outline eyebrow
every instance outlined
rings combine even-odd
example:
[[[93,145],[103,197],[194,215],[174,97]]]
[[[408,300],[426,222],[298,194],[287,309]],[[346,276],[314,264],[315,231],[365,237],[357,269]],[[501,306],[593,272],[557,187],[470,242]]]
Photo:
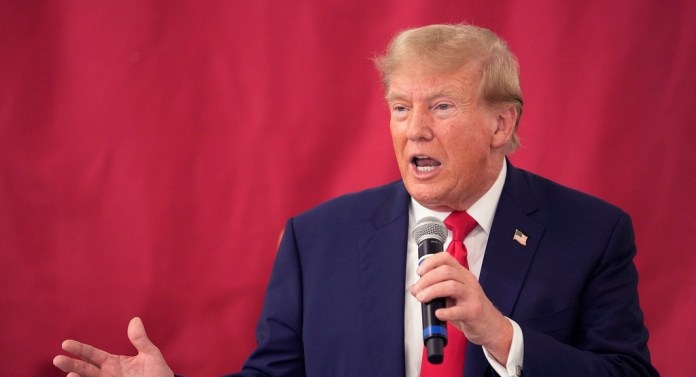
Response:
[[[455,88],[445,88],[439,90],[436,92],[425,97],[425,101],[430,101],[436,98],[441,97],[457,97]],[[396,100],[405,100],[407,96],[403,95],[400,93],[394,93],[390,91],[384,98],[389,102]]]
[[[396,100],[405,99],[403,98],[405,97],[400,94],[393,94],[392,92],[388,92],[386,96],[385,94],[385,98],[387,102],[391,102],[395,100]]]

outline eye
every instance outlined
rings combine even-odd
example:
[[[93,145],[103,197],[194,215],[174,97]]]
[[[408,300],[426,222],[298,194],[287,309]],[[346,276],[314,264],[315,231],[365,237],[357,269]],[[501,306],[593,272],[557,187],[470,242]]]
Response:
[[[409,108],[406,106],[402,104],[393,104],[391,107],[391,115],[392,119],[397,121],[401,121],[405,120],[408,116],[409,112]]]
[[[447,118],[453,116],[455,112],[455,107],[453,103],[445,102],[436,103],[433,107],[431,111],[435,114],[434,115],[440,118]]]

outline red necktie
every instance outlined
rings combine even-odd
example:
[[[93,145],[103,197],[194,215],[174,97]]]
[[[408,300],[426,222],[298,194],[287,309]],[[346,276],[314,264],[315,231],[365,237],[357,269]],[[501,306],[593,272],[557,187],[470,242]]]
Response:
[[[466,347],[466,339],[463,333],[448,322],[447,327],[448,340],[444,352],[444,359],[442,364],[432,364],[427,361],[427,350],[424,349],[421,368],[421,377],[462,377],[463,375]],[[467,255],[467,250],[463,242],[466,237],[477,225],[476,221],[464,211],[454,211],[444,221],[446,227],[452,231],[453,238],[447,248],[447,252],[454,256],[459,263],[468,268]]]

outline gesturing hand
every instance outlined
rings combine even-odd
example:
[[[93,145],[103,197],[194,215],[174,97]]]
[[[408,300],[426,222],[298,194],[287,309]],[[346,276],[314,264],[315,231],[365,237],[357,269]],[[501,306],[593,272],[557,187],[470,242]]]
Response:
[[[62,343],[62,349],[80,358],[81,360],[75,359],[62,355],[56,356],[53,361],[54,365],[63,371],[68,373],[67,377],[172,377],[173,373],[167,364],[158,348],[148,339],[142,321],[136,317],[131,320],[128,327],[128,337],[139,353],[132,357],[111,354],[86,344],[71,340],[67,340]]]

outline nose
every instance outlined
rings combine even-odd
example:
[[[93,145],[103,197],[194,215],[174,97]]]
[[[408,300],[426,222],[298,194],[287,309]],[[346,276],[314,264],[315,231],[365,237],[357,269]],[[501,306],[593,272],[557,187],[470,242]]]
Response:
[[[414,141],[425,141],[433,139],[432,119],[427,109],[423,109],[422,107],[414,107],[411,112],[408,122],[406,135],[409,140]]]

